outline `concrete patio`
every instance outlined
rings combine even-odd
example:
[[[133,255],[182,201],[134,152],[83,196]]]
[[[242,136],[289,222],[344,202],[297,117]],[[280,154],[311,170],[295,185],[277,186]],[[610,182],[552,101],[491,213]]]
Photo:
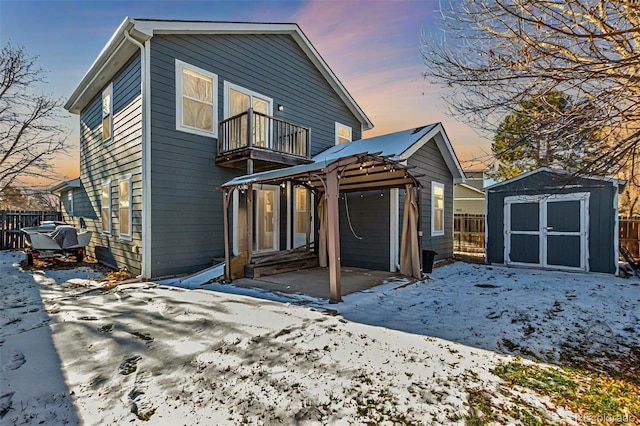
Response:
[[[329,269],[319,267],[257,278],[243,278],[234,280],[232,285],[248,288],[259,288],[272,291],[295,294],[302,294],[314,297],[330,299]],[[341,284],[343,296],[378,286],[386,281],[416,280],[410,277],[406,277],[397,272],[391,272],[343,266],[341,270]]]

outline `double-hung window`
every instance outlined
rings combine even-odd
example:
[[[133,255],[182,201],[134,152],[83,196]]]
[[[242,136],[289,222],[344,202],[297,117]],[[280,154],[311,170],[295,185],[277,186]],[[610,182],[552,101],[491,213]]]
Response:
[[[335,126],[335,145],[351,142],[352,140],[352,128],[336,121]]]
[[[111,235],[111,180],[103,180],[101,188],[101,211],[102,229],[102,233],[104,234]]]
[[[217,75],[192,65],[176,60],[176,129],[183,131],[206,136],[217,137],[217,128],[218,124],[216,102],[217,104]]]
[[[113,84],[109,84],[102,92],[102,141],[106,142],[111,140],[113,136]]]
[[[131,206],[132,202],[131,175],[127,175],[119,178],[119,196],[119,238],[127,240],[131,240],[132,234],[132,211]]]
[[[431,200],[432,209],[431,222],[431,236],[439,236],[444,235],[444,184],[432,182],[431,189],[432,193]]]

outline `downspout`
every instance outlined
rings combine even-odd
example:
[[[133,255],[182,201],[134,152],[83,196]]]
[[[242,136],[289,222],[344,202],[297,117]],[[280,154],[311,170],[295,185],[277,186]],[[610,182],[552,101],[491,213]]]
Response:
[[[151,223],[151,218],[150,211],[151,203],[150,144],[149,132],[150,104],[148,85],[148,76],[149,72],[148,67],[148,51],[142,43],[132,37],[128,30],[124,30],[124,38],[140,49],[141,73],[141,95],[142,101],[141,122],[142,130],[141,134],[142,174],[142,236],[141,259],[141,276],[145,278],[151,278],[152,274],[151,267],[151,235],[150,231]]]

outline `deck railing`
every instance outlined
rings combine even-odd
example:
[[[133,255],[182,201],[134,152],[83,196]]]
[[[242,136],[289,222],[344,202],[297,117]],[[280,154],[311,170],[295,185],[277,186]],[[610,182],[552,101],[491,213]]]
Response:
[[[224,120],[219,124],[218,155],[246,148],[262,148],[278,152],[306,158],[310,158],[310,129],[255,111],[251,108],[247,111]]]

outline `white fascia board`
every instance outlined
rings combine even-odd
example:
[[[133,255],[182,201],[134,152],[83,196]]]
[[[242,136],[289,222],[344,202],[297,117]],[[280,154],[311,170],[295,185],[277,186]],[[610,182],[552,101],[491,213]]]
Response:
[[[295,23],[261,23],[239,22],[193,21],[172,21],[150,20],[134,20],[136,29],[141,32],[151,36],[158,34],[185,34],[189,33],[206,34],[251,34],[258,33],[289,34],[295,32],[298,27]]]
[[[465,183],[465,176],[460,163],[444,130],[442,123],[438,123],[437,125],[411,145],[411,146],[399,155],[401,159],[406,160],[414,154],[426,143],[433,138],[453,177],[453,184]]]
[[[127,31],[131,32],[135,28],[133,19],[126,17],[114,33],[78,84],[64,106],[66,110],[72,113],[79,114],[91,100],[113,77],[118,72],[128,59],[138,52],[138,47],[127,40],[124,34]],[[144,37],[138,40],[142,43],[148,39]]]

